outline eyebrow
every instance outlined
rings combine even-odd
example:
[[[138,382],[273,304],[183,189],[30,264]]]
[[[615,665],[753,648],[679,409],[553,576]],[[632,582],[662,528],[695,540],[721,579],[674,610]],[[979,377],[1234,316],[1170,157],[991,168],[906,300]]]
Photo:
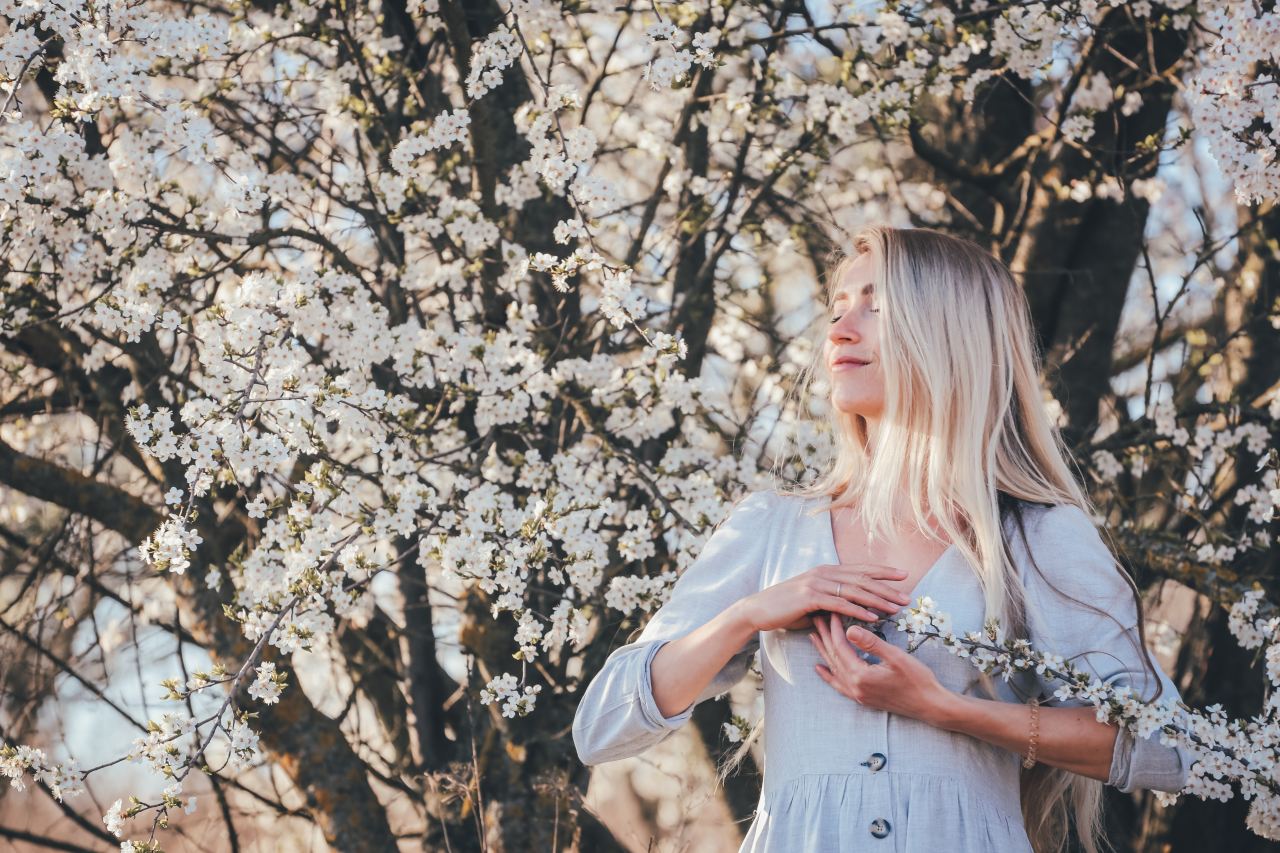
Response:
[[[829,304],[833,305],[842,299],[848,299],[848,293],[844,290],[838,290],[831,300]],[[863,285],[861,292],[864,296],[869,295],[874,292],[874,283],[867,283]]]

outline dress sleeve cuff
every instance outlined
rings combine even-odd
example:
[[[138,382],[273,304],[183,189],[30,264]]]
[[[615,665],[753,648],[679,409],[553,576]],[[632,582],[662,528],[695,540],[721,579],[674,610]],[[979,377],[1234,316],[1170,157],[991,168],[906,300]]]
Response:
[[[665,730],[675,730],[684,724],[691,716],[696,702],[690,704],[688,708],[670,717],[663,717],[653,696],[651,671],[651,663],[658,650],[669,641],[653,642],[644,658],[642,676],[637,690],[641,713],[647,725],[654,731]]]
[[[1109,776],[1106,784],[1124,790],[1123,786],[1128,778],[1134,740],[1132,734],[1126,731],[1123,726],[1118,726],[1115,738]]]
[[[1177,793],[1186,786],[1191,758],[1183,748],[1162,744],[1159,730],[1146,738],[1140,738],[1121,726],[1117,732],[1109,776],[1106,784],[1113,786],[1126,793],[1131,793],[1140,789]]]

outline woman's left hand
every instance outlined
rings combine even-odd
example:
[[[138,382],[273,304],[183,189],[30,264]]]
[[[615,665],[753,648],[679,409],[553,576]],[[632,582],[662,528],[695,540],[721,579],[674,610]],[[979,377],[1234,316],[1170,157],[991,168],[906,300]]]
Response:
[[[955,695],[940,683],[931,669],[908,652],[889,643],[867,629],[854,625],[845,631],[836,613],[814,615],[815,632],[808,635],[826,662],[815,666],[818,674],[837,691],[863,705],[930,722],[940,718]],[[858,657],[854,646],[879,658],[880,663],[872,664]]]

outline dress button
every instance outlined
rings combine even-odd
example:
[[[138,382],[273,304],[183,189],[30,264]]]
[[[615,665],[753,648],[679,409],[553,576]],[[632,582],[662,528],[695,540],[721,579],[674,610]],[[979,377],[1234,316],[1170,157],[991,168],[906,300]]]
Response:
[[[867,766],[873,772],[881,770],[885,765],[887,761],[886,756],[880,752],[871,753],[867,761],[861,762],[862,766]]]
[[[884,838],[889,834],[890,828],[889,821],[883,818],[878,818],[873,820],[870,826],[870,833],[877,838]]]

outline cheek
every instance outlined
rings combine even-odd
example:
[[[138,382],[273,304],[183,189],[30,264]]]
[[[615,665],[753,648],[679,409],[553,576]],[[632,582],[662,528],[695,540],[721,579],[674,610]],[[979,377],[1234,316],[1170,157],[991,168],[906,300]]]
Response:
[[[873,323],[863,340],[863,344],[869,355],[876,359],[877,365],[881,356],[878,336],[878,332]]]

